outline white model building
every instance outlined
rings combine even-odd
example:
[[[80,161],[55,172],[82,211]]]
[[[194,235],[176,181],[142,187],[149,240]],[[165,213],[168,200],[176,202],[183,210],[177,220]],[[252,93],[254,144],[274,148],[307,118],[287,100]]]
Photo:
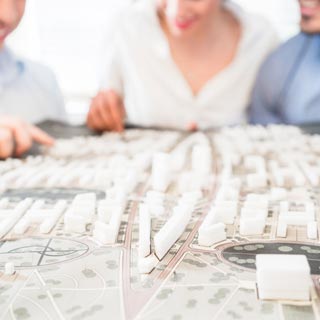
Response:
[[[302,255],[256,255],[257,278],[257,282],[259,298],[263,300],[301,300],[306,301],[310,299],[310,288],[312,284],[310,273],[310,267],[306,256]]]
[[[152,186],[154,190],[162,192],[165,192],[169,185],[171,181],[172,176],[171,163],[171,159],[169,154],[163,153],[158,153],[154,155],[152,165],[152,174],[151,178],[152,182]]]
[[[33,202],[33,200],[28,198],[20,202],[12,209],[9,208],[0,210],[0,239],[6,235],[20,220],[21,218],[25,213],[31,206]],[[5,206],[3,202],[3,207]]]
[[[86,194],[80,194],[75,197],[70,207],[65,214],[64,219],[64,226],[65,230],[69,232],[80,233],[84,233],[88,224],[92,223],[96,210],[96,193],[88,193]]]
[[[226,225],[222,223],[216,223],[210,224],[209,220],[205,220],[199,229],[198,240],[199,245],[201,246],[205,246],[209,247],[215,244],[223,241],[226,240],[227,236],[226,231],[225,232]]]
[[[39,225],[39,229],[40,233],[45,234],[50,233],[57,223],[67,207],[67,202],[64,200],[60,200],[55,204],[53,208],[45,208],[45,200],[37,200],[15,226],[14,229],[14,233],[20,235],[24,234],[28,229],[32,225]]]
[[[174,212],[172,216],[155,236],[154,239],[155,254],[159,260],[162,260],[163,258],[183,233],[187,226],[191,218],[192,214],[192,208],[188,205],[181,205],[174,208]]]

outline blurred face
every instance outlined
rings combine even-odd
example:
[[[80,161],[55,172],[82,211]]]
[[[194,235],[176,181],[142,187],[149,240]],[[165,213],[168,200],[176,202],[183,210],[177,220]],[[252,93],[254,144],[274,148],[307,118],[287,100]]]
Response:
[[[23,16],[25,7],[25,0],[0,0],[0,48],[2,48],[5,40],[8,35],[17,27]]]
[[[301,17],[302,15],[301,23],[301,30],[307,33],[320,33],[320,0],[299,0],[301,11]]]
[[[159,0],[160,9],[164,14],[165,19],[168,26],[173,35],[179,36],[203,31],[207,27],[214,17],[219,11],[221,6],[221,0]]]

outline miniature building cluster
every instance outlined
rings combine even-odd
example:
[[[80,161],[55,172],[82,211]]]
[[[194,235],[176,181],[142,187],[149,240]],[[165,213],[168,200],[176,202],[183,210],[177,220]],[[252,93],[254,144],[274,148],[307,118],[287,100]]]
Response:
[[[165,268],[179,249],[187,243],[186,247],[199,252],[215,253],[220,248],[239,243],[274,242],[284,241],[315,244],[319,242],[319,196],[316,192],[320,186],[320,137],[307,135],[295,127],[271,126],[266,128],[249,126],[223,129],[215,132],[186,134],[168,131],[133,130],[120,134],[107,134],[100,137],[79,137],[67,140],[59,140],[52,149],[44,149],[44,155],[19,160],[10,159],[0,163],[0,189],[3,194],[0,199],[0,239],[22,238],[28,236],[61,235],[71,237],[85,237],[100,247],[124,246],[135,254],[129,265],[136,267],[142,276]],[[281,255],[259,254],[247,263],[256,264],[258,294],[260,299],[273,300],[310,300],[312,283],[309,263],[305,256],[281,253]],[[18,200],[9,196],[18,190],[55,189],[61,190],[76,189],[74,196],[52,200],[28,197]],[[16,272],[14,263],[5,264],[4,273],[10,277]]]

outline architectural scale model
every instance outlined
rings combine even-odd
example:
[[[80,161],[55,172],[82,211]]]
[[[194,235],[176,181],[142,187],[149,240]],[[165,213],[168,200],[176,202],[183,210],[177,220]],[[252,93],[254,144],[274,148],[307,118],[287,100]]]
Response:
[[[52,149],[42,149],[40,155],[20,159],[9,159],[0,163],[0,319],[73,319],[176,319],[257,319],[261,320],[320,319],[320,254],[319,231],[320,169],[320,136],[306,134],[296,127],[276,126],[265,127],[249,126],[229,128],[211,132],[190,134],[170,131],[129,130],[124,133],[60,139]]]

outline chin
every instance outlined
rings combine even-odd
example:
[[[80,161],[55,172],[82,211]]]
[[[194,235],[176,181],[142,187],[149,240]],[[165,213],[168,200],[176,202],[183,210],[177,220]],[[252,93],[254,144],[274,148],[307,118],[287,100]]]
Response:
[[[308,34],[320,34],[320,19],[317,19],[317,21],[311,21],[313,20],[306,21],[303,19],[300,24],[301,28],[302,31]]]

